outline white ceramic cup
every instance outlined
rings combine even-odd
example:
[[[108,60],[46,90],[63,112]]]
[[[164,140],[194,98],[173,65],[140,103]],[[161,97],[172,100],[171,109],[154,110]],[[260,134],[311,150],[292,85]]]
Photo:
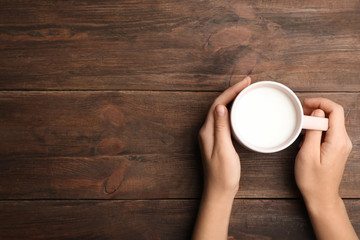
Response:
[[[323,118],[304,115],[301,103],[293,91],[284,85],[273,81],[262,81],[250,85],[243,90],[235,99],[231,108],[230,119],[233,136],[238,142],[247,148],[254,151],[264,153],[271,153],[280,151],[286,148],[296,140],[302,129],[310,129],[326,131],[328,128],[328,118]]]

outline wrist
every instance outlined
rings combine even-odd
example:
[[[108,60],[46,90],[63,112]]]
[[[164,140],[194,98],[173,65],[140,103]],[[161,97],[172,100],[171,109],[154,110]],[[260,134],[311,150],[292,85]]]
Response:
[[[343,201],[339,195],[333,197],[325,199],[314,199],[304,198],[305,204],[307,208],[310,215],[315,215],[315,216],[335,213],[342,210],[344,208],[344,204]]]
[[[312,202],[306,201],[306,206],[308,210],[309,216],[315,232],[317,239],[358,239],[349,219],[343,200],[338,196],[334,198],[330,198],[325,201]]]
[[[231,191],[222,191],[214,189],[208,188],[204,188],[203,196],[203,200],[217,205],[218,204],[224,206],[228,205],[232,205],[235,195],[236,194]]]

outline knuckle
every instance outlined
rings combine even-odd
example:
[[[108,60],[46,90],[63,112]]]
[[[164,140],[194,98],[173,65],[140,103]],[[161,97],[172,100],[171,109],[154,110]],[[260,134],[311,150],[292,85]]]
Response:
[[[347,144],[347,148],[348,152],[351,152],[353,147],[352,141],[348,138]]]
[[[339,149],[344,150],[342,151],[346,151],[348,146],[347,145],[347,141],[345,140],[346,141],[341,141],[339,144]]]
[[[337,104],[336,109],[340,114],[344,115],[344,109],[341,105]]]
[[[206,132],[205,133],[205,128],[203,127],[201,127],[198,134],[199,139],[203,139]]]
[[[200,141],[204,141],[206,138],[207,140],[207,138],[209,134],[209,129],[208,127],[204,125],[204,126],[201,127],[198,134],[198,138]]]
[[[215,131],[223,131],[221,130],[225,129],[226,125],[225,127],[225,124],[221,123],[217,123],[215,126]]]
[[[342,152],[347,154],[351,152],[352,148],[352,144],[351,140],[347,137],[344,138],[344,139],[338,142],[337,147],[338,151]]]

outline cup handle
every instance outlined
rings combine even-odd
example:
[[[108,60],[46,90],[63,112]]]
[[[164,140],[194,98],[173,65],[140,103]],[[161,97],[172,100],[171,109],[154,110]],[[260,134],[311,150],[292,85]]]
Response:
[[[303,124],[302,128],[304,129],[317,130],[327,131],[328,129],[328,118],[315,117],[311,116],[304,115],[303,118]]]

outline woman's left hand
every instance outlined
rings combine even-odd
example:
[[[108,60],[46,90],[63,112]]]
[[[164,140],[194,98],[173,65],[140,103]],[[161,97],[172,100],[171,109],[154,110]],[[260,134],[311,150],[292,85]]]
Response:
[[[226,105],[232,101],[243,89],[249,85],[251,81],[250,77],[246,77],[245,79],[224,91],[222,94],[217,97],[210,109],[205,122],[199,132],[199,139],[203,162],[204,170],[204,193],[232,195],[233,198],[238,191],[239,185],[241,168],[240,163],[240,159],[232,143],[229,115]]]

